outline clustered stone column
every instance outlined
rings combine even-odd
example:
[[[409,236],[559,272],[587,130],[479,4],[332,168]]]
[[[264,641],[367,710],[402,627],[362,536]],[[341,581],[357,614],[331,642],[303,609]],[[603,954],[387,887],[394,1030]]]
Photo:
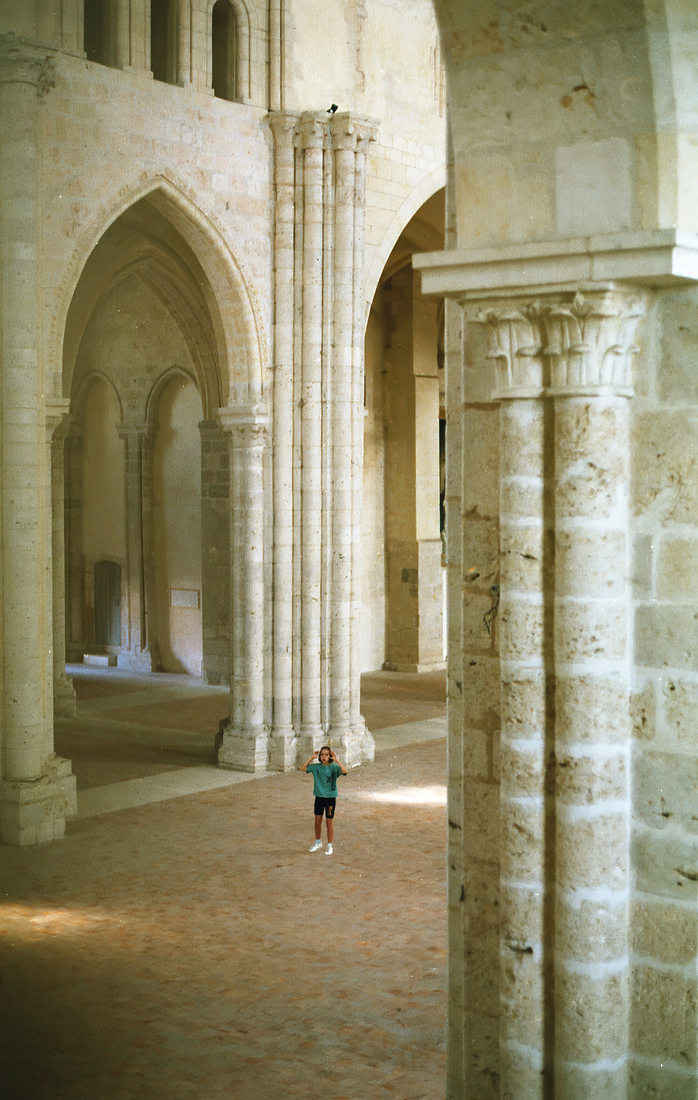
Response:
[[[542,1100],[553,1086],[556,1100],[589,1096],[619,1099],[626,1095],[629,1006],[629,956],[628,941],[630,790],[628,517],[630,372],[634,329],[643,308],[636,292],[595,290],[516,303],[479,313],[489,330],[489,358],[499,365],[494,397],[501,402],[500,509],[501,818],[500,1043],[502,1098]]]
[[[231,715],[222,726],[222,739],[219,750],[220,766],[250,771],[264,770],[268,763],[268,726],[264,714],[265,667],[264,480],[264,461],[267,444],[268,418],[264,408],[227,408],[219,411],[219,420],[232,437],[232,636]]]
[[[2,780],[0,784],[0,841],[15,844],[29,844],[62,836],[66,817],[75,812],[75,781],[68,762],[59,760],[53,752],[53,670],[51,626],[44,609],[51,606],[52,542],[50,495],[51,476],[50,449],[46,437],[45,382],[40,347],[41,325],[38,294],[39,262],[39,178],[37,144],[39,99],[51,86],[50,63],[45,54],[11,35],[0,40],[0,108],[2,155],[0,159],[0,190],[3,196],[0,224],[3,278],[0,302],[0,446],[2,536],[0,554],[0,650],[3,655],[3,687],[0,703],[0,740],[2,744]]]
[[[51,457],[52,549],[52,628],[54,712],[56,716],[69,717],[74,716],[76,709],[76,696],[72,680],[66,676],[66,615],[65,522],[65,455],[66,437],[70,423],[68,412],[70,400],[64,399],[47,411],[47,428]]]
[[[361,469],[363,421],[363,301],[365,163],[367,144],[377,136],[374,121],[349,114],[276,113],[271,118],[275,152],[275,276],[273,469],[274,519],[273,713],[269,742],[269,763],[276,768],[292,768],[328,738],[347,763],[356,764],[373,757],[373,741],[360,715],[359,636]]]

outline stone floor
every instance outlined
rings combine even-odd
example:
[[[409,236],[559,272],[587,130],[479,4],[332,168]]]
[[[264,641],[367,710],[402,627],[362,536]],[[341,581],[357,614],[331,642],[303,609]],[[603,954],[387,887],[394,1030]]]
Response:
[[[0,1083],[2,1100],[207,1100],[221,1096],[234,1100],[375,1100],[443,1100],[445,1093],[445,714],[443,674],[421,677],[377,673],[363,679],[363,711],[377,741],[376,762],[343,778],[332,857],[307,852],[312,840],[311,781],[299,773],[252,778],[218,771],[211,757],[212,731],[227,708],[227,693],[178,676],[141,678],[83,670],[78,680],[78,718],[58,725],[57,750],[72,757],[79,784],[80,817],[68,825],[65,841],[33,849],[0,848]]]

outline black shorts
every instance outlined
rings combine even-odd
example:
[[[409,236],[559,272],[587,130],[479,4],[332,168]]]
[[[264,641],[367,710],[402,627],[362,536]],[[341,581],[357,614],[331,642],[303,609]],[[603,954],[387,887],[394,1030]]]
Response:
[[[323,816],[323,812],[325,814],[327,819],[333,819],[335,811],[336,802],[336,798],[326,798],[315,796],[314,811],[315,816]]]

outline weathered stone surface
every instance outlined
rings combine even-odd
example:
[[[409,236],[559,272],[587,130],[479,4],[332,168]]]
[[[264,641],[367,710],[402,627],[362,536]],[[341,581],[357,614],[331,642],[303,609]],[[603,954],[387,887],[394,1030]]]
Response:
[[[655,829],[678,826],[688,833],[698,833],[698,759],[692,755],[652,752],[645,751],[636,754],[633,771],[635,813],[640,820]]]
[[[632,984],[633,992],[631,1026],[633,1042],[649,1057],[654,1055],[680,1066],[696,1066],[696,1026],[697,992],[695,976],[690,978],[678,971],[673,972],[653,967],[649,963],[633,967]]]
[[[647,667],[668,668],[698,672],[698,607],[656,603],[649,605],[640,605],[635,612],[635,652],[638,663]]]
[[[653,900],[636,899],[631,905],[631,946],[636,955],[644,959],[653,959],[665,964],[681,966],[693,965],[698,955],[698,914],[692,906],[687,907],[659,897]]]

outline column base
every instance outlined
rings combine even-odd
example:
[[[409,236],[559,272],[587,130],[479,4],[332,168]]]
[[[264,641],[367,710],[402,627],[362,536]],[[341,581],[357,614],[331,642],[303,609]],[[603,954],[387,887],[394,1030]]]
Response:
[[[269,729],[263,725],[246,729],[234,728],[228,719],[221,722],[216,740],[219,767],[230,770],[239,770],[249,772],[266,771],[269,763]]]
[[[360,724],[335,728],[330,730],[328,736],[328,741],[346,767],[354,767],[374,761],[375,752],[375,742],[373,736],[366,728],[362,720]]]
[[[407,663],[385,662],[381,668],[385,671],[404,673],[423,673],[443,670],[447,668],[447,661],[439,661],[431,663]]]
[[[157,670],[157,665],[153,658],[153,654],[148,650],[143,650],[138,652],[126,651],[118,653],[116,663],[117,668],[139,671],[143,671],[152,672]]]
[[[272,728],[269,738],[269,768],[277,771],[291,771],[297,768],[297,763],[299,740],[292,726]]]
[[[36,781],[0,782],[0,842],[8,845],[25,846],[61,839],[65,834],[65,820],[77,815],[76,779],[71,770],[71,761],[54,756],[48,761],[44,774]]]
[[[72,679],[64,675],[57,678],[54,682],[54,716],[68,718],[75,717],[76,713],[76,694]]]

